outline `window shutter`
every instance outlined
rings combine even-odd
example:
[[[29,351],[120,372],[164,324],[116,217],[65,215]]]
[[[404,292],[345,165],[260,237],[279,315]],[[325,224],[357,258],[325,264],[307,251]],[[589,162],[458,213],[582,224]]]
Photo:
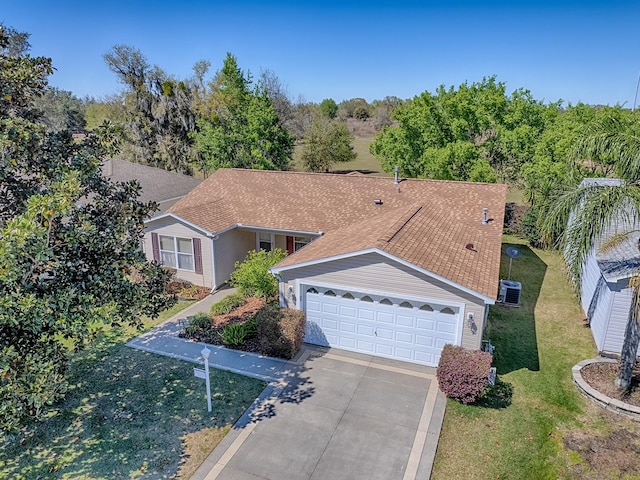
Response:
[[[293,236],[287,236],[286,239],[286,249],[289,255],[290,254],[294,253],[294,240]]]
[[[202,258],[201,247],[201,239],[197,238],[193,238],[194,262],[195,274],[202,274],[203,272]]]
[[[158,235],[155,233],[151,233],[152,244],[153,256],[153,260],[159,263],[160,263],[160,253]]]

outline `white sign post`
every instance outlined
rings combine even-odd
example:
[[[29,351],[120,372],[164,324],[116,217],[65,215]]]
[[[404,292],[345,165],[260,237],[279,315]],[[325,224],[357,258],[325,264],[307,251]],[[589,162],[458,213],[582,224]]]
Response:
[[[200,351],[204,359],[204,364],[205,368],[204,372],[204,376],[206,384],[207,400],[208,412],[212,412],[211,393],[210,388],[209,365],[209,361],[210,351],[206,346]],[[196,370],[194,368],[194,374],[198,377],[200,376],[195,372]]]

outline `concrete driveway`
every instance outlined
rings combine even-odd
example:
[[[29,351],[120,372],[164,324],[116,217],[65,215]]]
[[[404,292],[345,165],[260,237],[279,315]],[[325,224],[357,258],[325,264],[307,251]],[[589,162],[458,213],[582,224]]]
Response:
[[[279,384],[271,384],[212,453],[192,478],[198,480],[289,479],[293,480],[346,479],[429,479],[446,404],[444,396],[437,388],[435,369],[332,349],[325,350],[306,347]]]

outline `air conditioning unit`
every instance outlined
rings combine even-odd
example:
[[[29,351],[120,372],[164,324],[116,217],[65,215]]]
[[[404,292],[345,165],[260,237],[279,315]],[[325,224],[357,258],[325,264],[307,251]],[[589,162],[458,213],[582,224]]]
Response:
[[[500,280],[500,290],[498,300],[498,302],[505,304],[514,305],[519,305],[520,303],[521,283],[519,282],[508,280]]]

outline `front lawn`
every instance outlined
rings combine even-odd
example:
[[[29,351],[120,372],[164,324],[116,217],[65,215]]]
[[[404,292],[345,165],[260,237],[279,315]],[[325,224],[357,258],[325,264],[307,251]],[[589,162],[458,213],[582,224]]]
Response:
[[[572,385],[571,367],[581,360],[596,356],[597,352],[590,331],[585,325],[582,312],[562,270],[562,262],[558,253],[531,249],[516,239],[505,236],[506,245],[518,243],[523,255],[513,261],[512,279],[522,282],[522,304],[519,308],[496,306],[491,308],[486,336],[496,347],[494,363],[502,380],[511,383],[514,389],[512,404],[506,408],[495,409],[464,405],[448,400],[447,410],[433,470],[433,479],[477,479],[638,478],[639,469],[637,454],[640,441],[640,426],[632,421],[613,416],[586,401]],[[509,258],[503,255],[501,278],[507,278]],[[616,461],[621,449],[629,453],[626,458]],[[605,441],[616,436],[624,437],[623,441]]]
[[[212,370],[211,381],[213,412],[208,414],[204,382],[193,376],[193,364],[138,351],[124,346],[124,341],[131,337],[133,330],[125,328],[106,331],[89,349],[73,356],[70,365],[71,388],[65,400],[54,409],[45,421],[26,426],[16,438],[0,443],[0,478],[27,479],[48,478],[85,479],[156,478],[189,478],[199,465],[236,420],[260,393],[264,386],[263,382],[222,371]],[[162,316],[166,318],[189,303],[182,303]],[[146,327],[159,323],[162,318],[155,321],[145,320]]]

